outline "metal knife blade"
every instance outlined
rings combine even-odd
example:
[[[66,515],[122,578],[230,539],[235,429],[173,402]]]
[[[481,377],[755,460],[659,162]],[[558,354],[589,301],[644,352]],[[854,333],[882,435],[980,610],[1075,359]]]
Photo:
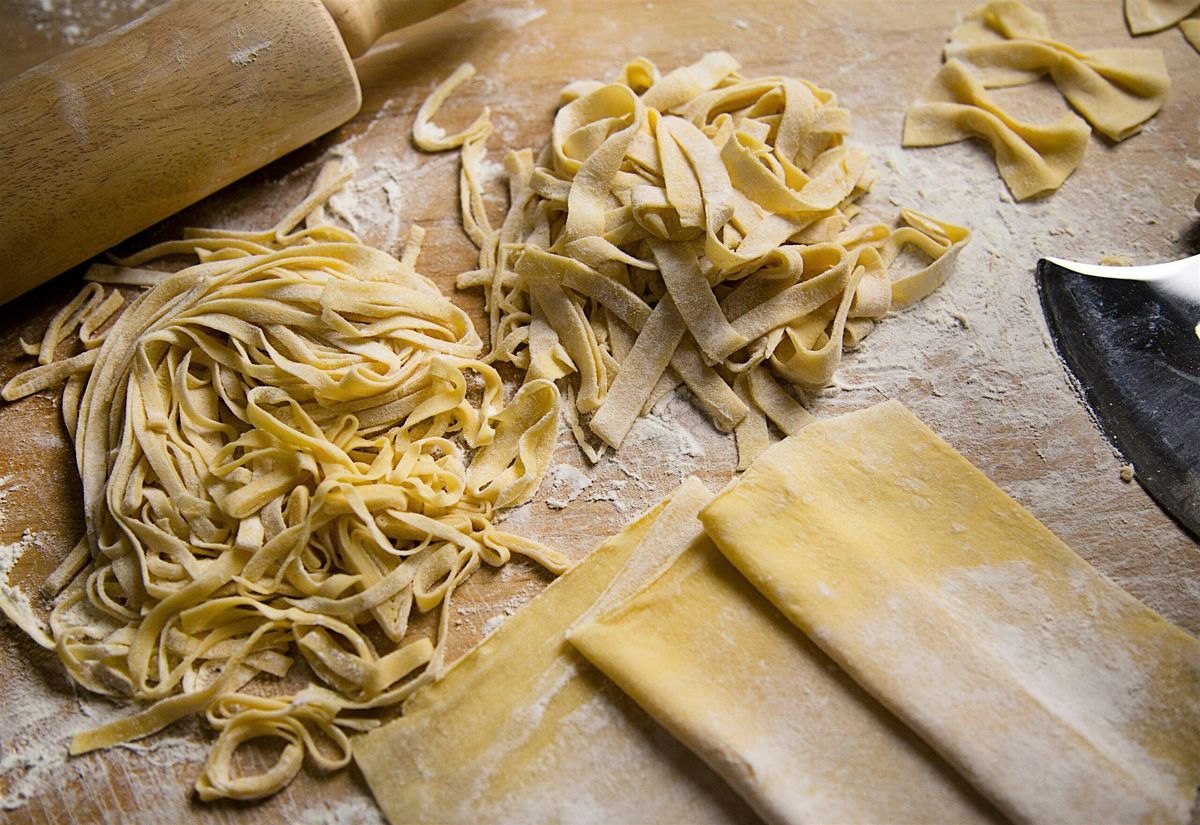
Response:
[[[1127,270],[1126,277],[1105,272],[1102,277],[1078,274],[1051,260],[1041,260],[1036,268],[1039,294],[1055,348],[1079,382],[1085,400],[1107,437],[1135,467],[1137,480],[1158,503],[1196,537],[1200,537],[1200,335],[1196,330],[1200,317],[1200,296],[1192,297],[1187,267],[1180,267],[1170,278],[1137,278],[1140,267],[1114,268]],[[1200,265],[1195,266],[1195,276],[1200,282]]]

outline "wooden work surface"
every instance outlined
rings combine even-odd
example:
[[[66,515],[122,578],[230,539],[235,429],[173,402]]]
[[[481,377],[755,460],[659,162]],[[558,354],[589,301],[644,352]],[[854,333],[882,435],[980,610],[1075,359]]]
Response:
[[[971,143],[930,150],[901,150],[898,142],[904,107],[938,67],[941,44],[952,25],[977,0],[653,0],[476,0],[461,10],[388,39],[359,62],[366,104],[355,121],[156,228],[132,245],[175,236],[184,225],[267,226],[302,195],[324,157],[334,149],[354,154],[361,166],[353,194],[343,203],[365,241],[396,252],[411,221],[430,230],[420,268],[481,321],[479,295],[453,292],[453,275],[472,266],[475,252],[458,226],[456,156],[421,156],[407,139],[414,112],[435,82],[469,59],[481,75],[446,107],[446,125],[464,124],[485,101],[494,109],[493,153],[546,141],[559,86],[569,79],[612,76],[628,58],[644,54],[668,69],[716,48],[734,53],[750,75],[793,73],[836,91],[855,116],[854,140],[871,154],[882,177],[864,207],[889,219],[904,204],[974,228],[976,234],[951,281],[922,305],[887,321],[843,366],[837,384],[815,401],[815,412],[827,415],[898,397],[1099,569],[1190,632],[1200,632],[1200,549],[1136,485],[1121,482],[1121,460],[1107,445],[1077,398],[1046,337],[1031,270],[1040,253],[1090,259],[1119,254],[1146,263],[1200,252],[1200,225],[1191,204],[1200,188],[1200,58],[1174,29],[1135,43],[1165,50],[1174,86],[1165,109],[1143,133],[1116,147],[1094,137],[1082,166],[1060,191],[1043,202],[1012,204],[986,149]],[[259,804],[199,804],[190,793],[212,732],[185,722],[137,745],[66,760],[70,735],[124,710],[73,691],[55,659],[7,625],[0,629],[0,801],[0,820],[15,822],[374,822],[379,819],[354,768],[326,778],[307,771],[278,796]],[[730,476],[735,457],[731,439],[717,434],[680,394],[640,424],[619,456],[589,468],[564,436],[557,461],[583,469],[587,477],[556,466],[535,502],[515,512],[508,525],[579,557],[692,472],[717,486]],[[53,393],[0,409],[0,545],[24,541],[29,548],[13,571],[13,581],[36,583],[75,542],[81,529],[78,482]],[[153,0],[0,0],[5,33],[0,76],[10,76],[155,4]],[[463,589],[451,647],[455,656],[542,586],[544,579],[528,568],[502,574],[480,573]],[[75,272],[0,310],[0,381],[29,365],[16,339],[37,340],[52,313],[80,287]],[[1037,2],[1061,38],[1081,48],[1131,45],[1117,0]],[[1049,113],[1043,88],[1027,104]]]

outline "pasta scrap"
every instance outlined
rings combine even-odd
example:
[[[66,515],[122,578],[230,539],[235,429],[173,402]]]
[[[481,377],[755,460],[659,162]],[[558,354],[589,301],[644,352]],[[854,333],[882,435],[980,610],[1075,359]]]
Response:
[[[419,109],[414,121],[413,134],[414,143],[421,149],[428,152],[437,152],[459,147],[466,141],[477,135],[491,132],[490,112],[486,107],[468,127],[458,134],[447,135],[444,130],[432,123],[432,119],[445,101],[459,86],[475,75],[476,71],[472,64],[466,63],[461,66],[428,97]]]
[[[619,446],[639,414],[683,382],[721,431],[737,430],[743,466],[769,442],[767,419],[787,433],[810,419],[791,387],[824,388],[846,351],[855,347],[892,308],[919,300],[943,282],[970,232],[905,209],[901,227],[852,224],[874,179],[865,154],[846,145],[851,118],[832,92],[791,77],[745,78],[732,56],[719,51],[665,75],[644,57],[628,63],[613,82],[579,81],[565,87],[547,147],[507,154],[509,209],[500,227],[492,229],[483,208],[480,171],[487,135],[483,129],[462,141],[463,224],[480,249],[478,268],[459,277],[458,287],[484,289],[491,345],[485,362],[506,362],[526,371],[526,381],[570,381],[572,431],[590,459]],[[891,264],[906,244],[931,257],[930,266],[908,277],[896,276]],[[426,105],[435,109],[468,69],[460,69],[435,91]]]
[[[1017,0],[991,0],[973,11],[949,36],[943,68],[906,113],[903,146],[936,146],[980,136],[992,144],[1000,174],[1015,198],[1021,200],[1056,191],[1079,164],[1091,133],[1085,121],[1069,113],[1049,124],[1021,122],[999,106],[985,90],[1029,84],[1048,74],[1071,106],[1107,138],[1120,142],[1137,133],[1164,105],[1170,84],[1163,54],[1159,50],[1118,48],[1080,52],[1051,38],[1045,18]]]
[[[1177,24],[1190,14],[1200,8],[1200,3],[1195,0],[1125,0],[1124,9],[1128,27],[1134,36],[1164,30]]]
[[[1119,142],[1137,133],[1143,123],[1155,115],[1165,103],[1170,84],[1164,57],[1159,49],[1121,48],[1078,51],[1052,38],[1044,16],[1033,11],[1018,0],[992,0],[971,13],[952,33],[945,51],[946,58],[962,60],[977,69],[982,84],[988,88],[1022,85],[1049,74],[1067,101],[1103,135]]]
[[[349,734],[379,725],[378,709],[398,703],[441,673],[452,595],[481,564],[499,566],[520,554],[559,574],[567,568],[566,557],[494,526],[495,512],[530,498],[551,460],[559,392],[550,379],[528,380],[506,406],[500,375],[479,357],[483,346],[468,317],[414,269],[422,232],[414,229],[402,260],[362,245],[351,233],[325,222],[321,207],[349,173],[331,161],[305,202],[265,233],[199,229],[120,262],[130,267],[167,254],[192,254],[200,260],[139,295],[104,334],[97,331],[118,307],[94,282],[56,317],[37,353],[40,364],[3,388],[9,401],[68,379],[62,405],[83,481],[87,537],[46,583],[54,602],[47,639],[74,680],[94,692],[152,703],[140,712],[78,735],[70,746],[75,755],[144,737],[183,717],[203,713],[219,734],[196,786],[201,799],[263,797],[290,783],[306,758],[323,771],[344,767],[350,760]],[[275,762],[263,774],[243,775],[233,765],[240,746],[262,738],[283,743]],[[414,612],[441,611],[432,637],[409,632]],[[58,344],[77,327],[84,347],[81,355],[55,361]]]
[[[1200,52],[1200,19],[1188,19],[1180,22],[1179,27],[1188,43],[1197,51]]]
[[[902,143],[907,147],[935,146],[962,141],[978,135],[991,145],[1001,177],[1017,200],[1023,200],[1057,190],[1077,167],[1087,147],[1090,130],[1083,119],[1069,112],[1048,125],[1019,121],[999,106],[962,62],[953,59],[946,62],[925,91],[907,110]]]

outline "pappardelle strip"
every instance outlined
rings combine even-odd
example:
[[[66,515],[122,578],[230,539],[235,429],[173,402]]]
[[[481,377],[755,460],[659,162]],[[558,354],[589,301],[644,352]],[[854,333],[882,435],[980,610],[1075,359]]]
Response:
[[[459,277],[458,286],[485,290],[491,346],[485,362],[508,362],[526,371],[526,381],[570,380],[573,390],[572,431],[591,460],[620,445],[639,414],[680,383],[685,383],[720,430],[738,430],[740,461],[744,467],[769,443],[767,420],[790,429],[809,419],[796,411],[805,397],[788,387],[819,389],[828,384],[845,350],[854,348],[892,308],[918,301],[945,281],[970,232],[909,210],[901,211],[900,227],[857,221],[859,200],[875,181],[865,154],[846,145],[851,118],[832,93],[802,80],[785,77],[745,78],[732,56],[719,51],[665,75],[649,60],[635,59],[610,83],[583,81],[565,86],[548,146],[507,154],[509,208],[499,228],[493,228],[483,207],[481,165],[490,128],[485,112],[465,131],[432,147],[461,146],[463,224],[480,249],[478,268]],[[930,259],[925,269],[900,277],[892,264],[906,245]],[[431,114],[472,71],[464,66],[433,92],[423,111]],[[418,145],[427,145],[431,129],[427,117],[413,134]]]

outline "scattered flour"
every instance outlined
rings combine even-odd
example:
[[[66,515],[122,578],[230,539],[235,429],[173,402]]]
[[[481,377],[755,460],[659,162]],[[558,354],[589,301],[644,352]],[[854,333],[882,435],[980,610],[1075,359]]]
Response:
[[[628,483],[626,479],[615,479],[610,481],[602,488],[592,493],[587,500],[594,502],[607,502],[620,513],[624,514],[627,510],[622,492]]]
[[[480,169],[484,183],[501,182],[506,180],[506,171],[503,163],[485,157],[480,164]]]
[[[359,223],[354,213],[358,205],[357,200],[357,194],[353,186],[347,186],[338,192],[329,199],[327,206],[329,213],[341,220],[356,234],[361,231]]]
[[[444,139],[447,135],[446,129],[437,124],[430,121],[427,125],[427,131],[430,137],[437,140]]]
[[[18,3],[16,12],[32,16],[34,30],[54,37],[66,45],[75,46],[110,29],[134,19],[148,10],[152,4],[149,0],[38,0],[23,7]]]
[[[6,545],[0,545],[0,595],[12,610],[18,614],[18,619],[30,628],[39,629],[48,635],[45,624],[34,610],[27,594],[19,587],[10,581],[10,575],[26,551],[38,545],[38,534],[26,528],[18,542]],[[5,621],[10,621],[7,615],[0,613]]]
[[[466,19],[471,21],[494,20],[511,29],[518,29],[547,15],[546,9],[538,7],[528,0],[518,3],[501,3],[495,2],[472,5]]]
[[[680,422],[673,412],[675,405],[679,404],[681,399],[680,391],[676,391],[665,398],[646,415],[640,418],[631,430],[628,439],[634,444],[648,445],[653,444],[664,449],[667,456],[680,456],[695,459],[705,457],[706,451],[694,432]]]
[[[323,800],[305,809],[297,818],[293,819],[294,825],[385,825],[385,821],[381,813],[375,806],[360,799],[343,799],[341,800]]]
[[[543,481],[544,489],[554,497],[548,497],[545,502],[546,506],[554,510],[561,510],[567,507],[592,485],[593,479],[571,464],[558,464],[551,467]]]
[[[0,476],[0,527],[3,527],[6,522],[6,512],[4,508],[6,500],[12,492],[21,489],[22,485],[15,481],[14,477],[10,475]]]
[[[402,246],[402,234],[412,222],[429,223],[418,219],[415,210],[422,204],[421,193],[430,190],[438,177],[446,174],[455,161],[450,153],[429,157],[406,153],[384,155],[368,160],[367,150],[356,146],[365,134],[336,146],[332,153],[354,163],[357,174],[344,188],[330,199],[326,209],[331,217],[344,225],[368,244],[398,255]]]
[[[268,39],[236,49],[228,54],[229,63],[241,67],[248,66],[257,61],[258,57],[272,46],[273,42]]]
[[[79,694],[73,697],[70,688],[47,695],[47,687],[35,688],[36,674],[30,674],[18,680],[22,695],[6,709],[13,714],[13,723],[3,737],[4,748],[0,748],[0,811],[21,811],[48,786],[85,782],[102,784],[109,772],[119,773],[131,765],[149,763],[159,770],[139,771],[139,793],[145,798],[179,792],[175,772],[167,769],[180,765],[190,765],[198,769],[206,757],[208,747],[196,731],[196,719],[185,722],[192,736],[161,735],[143,743],[131,743],[112,749],[104,762],[85,764],[69,759],[68,746],[71,738],[77,733],[129,714],[129,706]],[[123,821],[140,823],[154,820],[127,811]]]
[[[498,511],[495,521],[496,524],[504,524],[506,530],[515,531],[519,531],[524,526],[529,524],[532,518],[532,502],[527,503],[511,509]]]
[[[488,636],[498,628],[509,616],[503,612],[488,619],[484,624],[482,630],[484,636]]]
[[[480,638],[490,635],[532,598],[533,594],[525,592],[519,592],[510,596],[504,601],[499,603],[459,604],[455,608],[460,617],[456,624],[461,622],[461,616],[473,616],[486,611],[499,610],[495,614],[488,617],[482,624]],[[513,565],[507,565],[500,569],[499,576],[502,580],[508,580],[512,575]]]

